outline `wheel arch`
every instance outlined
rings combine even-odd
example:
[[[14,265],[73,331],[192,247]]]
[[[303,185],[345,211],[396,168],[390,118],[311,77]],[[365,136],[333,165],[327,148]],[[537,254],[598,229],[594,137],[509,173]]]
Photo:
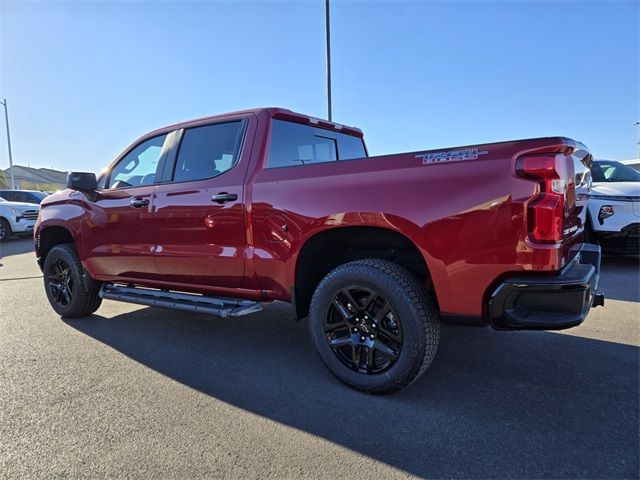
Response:
[[[325,228],[312,234],[302,243],[295,260],[291,298],[295,308],[297,318],[303,318],[308,314],[311,298],[316,287],[325,275],[338,266],[351,261],[369,258],[374,258],[391,261],[405,268],[417,277],[425,288],[434,290],[434,297],[437,304],[431,273],[426,259],[420,248],[405,234],[393,228],[369,225],[340,225]]]
[[[39,264],[43,267],[47,254],[56,246],[62,244],[71,243],[77,246],[77,243],[73,235],[69,229],[60,225],[51,225],[40,229],[36,238],[36,250]]]

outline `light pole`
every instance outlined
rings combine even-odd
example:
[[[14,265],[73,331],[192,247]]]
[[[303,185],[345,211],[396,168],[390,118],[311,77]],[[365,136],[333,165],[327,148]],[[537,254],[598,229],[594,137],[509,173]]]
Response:
[[[325,17],[326,39],[326,63],[327,85],[328,119],[330,121],[332,121],[332,106],[331,83],[331,62],[330,39],[330,15],[329,0],[325,0]]]
[[[635,122],[634,125],[638,127],[638,139],[637,143],[638,149],[638,157],[640,160],[640,122]]]
[[[9,124],[8,113],[7,101],[5,97],[4,102],[0,102],[3,106],[5,111],[5,118],[7,138],[8,151],[9,157],[10,171],[11,189],[13,190],[15,189],[13,168],[12,155]]]

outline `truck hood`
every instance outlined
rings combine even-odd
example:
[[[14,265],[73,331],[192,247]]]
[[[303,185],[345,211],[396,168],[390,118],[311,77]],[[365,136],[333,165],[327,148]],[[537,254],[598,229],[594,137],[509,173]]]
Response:
[[[640,197],[640,182],[598,182],[592,184],[592,187],[590,195],[593,197],[603,196],[612,197]]]
[[[22,211],[29,210],[39,210],[40,208],[39,204],[35,204],[24,202],[19,202],[5,201],[7,202],[2,202],[0,203],[0,207],[7,207],[16,208]]]

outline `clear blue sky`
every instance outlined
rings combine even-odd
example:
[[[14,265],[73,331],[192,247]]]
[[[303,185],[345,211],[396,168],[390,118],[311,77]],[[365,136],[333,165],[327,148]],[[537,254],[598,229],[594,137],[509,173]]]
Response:
[[[636,157],[637,129],[632,124],[639,119],[639,1],[514,1],[499,2],[423,1],[333,1],[332,9],[334,121],[362,127],[372,155],[536,136],[563,135],[584,141],[599,158],[623,159]],[[8,98],[15,163],[37,166],[98,171],[136,137],[152,129],[181,120],[255,106],[280,106],[326,118],[325,80],[324,9],[323,0],[280,2],[21,2],[1,0],[1,60],[0,97]],[[2,121],[0,167],[9,166]]]

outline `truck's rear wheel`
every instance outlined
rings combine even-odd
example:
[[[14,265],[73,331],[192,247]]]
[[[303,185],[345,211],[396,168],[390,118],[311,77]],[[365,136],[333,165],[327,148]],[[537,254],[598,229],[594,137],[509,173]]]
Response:
[[[325,365],[339,379],[353,388],[370,393],[388,393],[407,387],[426,370],[436,354],[439,338],[439,326],[435,304],[415,277],[405,269],[391,262],[377,259],[367,259],[345,264],[331,271],[319,284],[312,298],[309,317],[311,337]]]
[[[91,284],[88,289],[83,280],[83,268],[74,246],[70,244],[56,245],[47,255],[44,264],[44,281],[47,297],[53,309],[62,317],[72,318],[90,315],[98,309],[102,300],[98,293],[99,289],[97,284]]]

